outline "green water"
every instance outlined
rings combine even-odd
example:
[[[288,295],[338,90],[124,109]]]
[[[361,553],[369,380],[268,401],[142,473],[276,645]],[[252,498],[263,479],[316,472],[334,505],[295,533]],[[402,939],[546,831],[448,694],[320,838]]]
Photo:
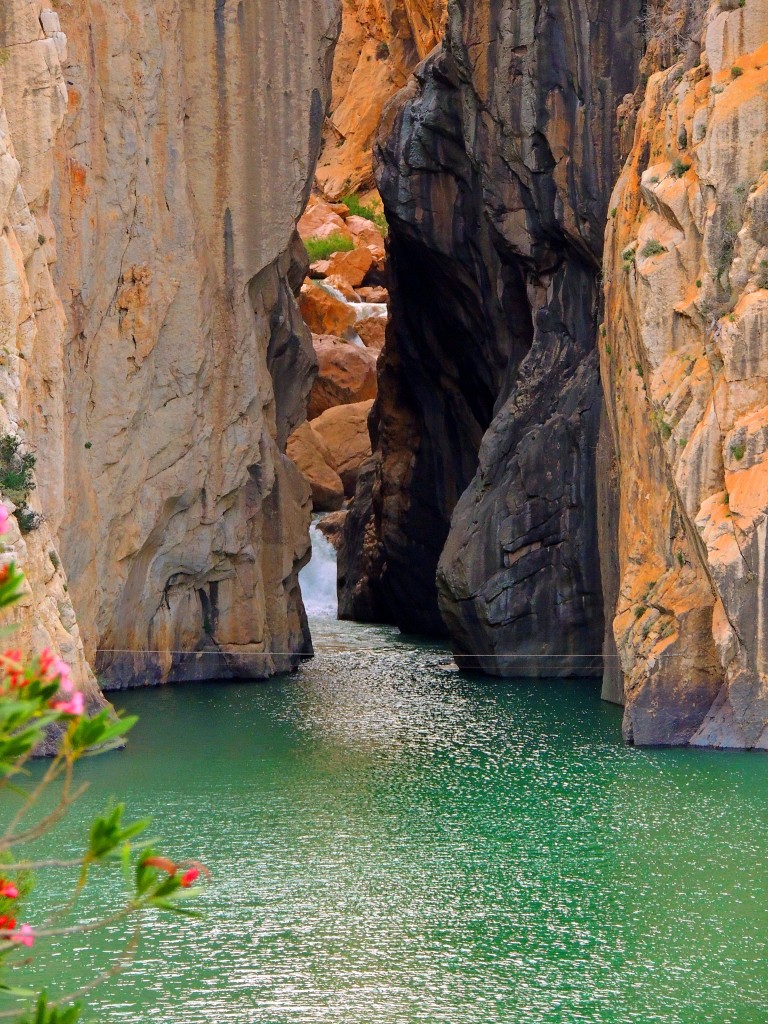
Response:
[[[296,676],[267,684],[188,686],[117,695],[119,705],[142,716],[128,750],[86,764],[91,790],[51,850],[70,851],[83,820],[110,795],[126,800],[135,814],[152,814],[166,849],[205,860],[215,874],[199,921],[152,919],[133,966],[91,996],[92,1019],[104,1024],[417,1024],[576,1024],[751,1024],[768,1020],[768,877],[768,756],[626,749],[620,742],[620,711],[600,702],[596,685],[577,683],[502,683],[446,672],[446,653],[396,638],[389,630],[331,624],[320,637],[321,655]],[[76,955],[53,949],[53,982],[67,989],[86,979],[120,946],[121,933],[78,940]],[[109,888],[98,883],[92,910],[105,909]]]

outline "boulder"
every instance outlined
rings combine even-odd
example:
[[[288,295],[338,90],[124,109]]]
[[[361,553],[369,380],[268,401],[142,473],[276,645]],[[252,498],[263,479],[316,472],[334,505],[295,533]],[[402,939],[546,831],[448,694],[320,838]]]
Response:
[[[338,511],[329,513],[319,520],[316,524],[317,529],[334,548],[338,551],[342,540],[344,526],[349,513],[347,509],[343,509]]]
[[[300,309],[303,319],[312,332],[316,334],[331,334],[339,336],[355,324],[357,316],[351,307],[331,294],[320,285],[308,278],[301,289],[299,301]]]
[[[348,302],[359,303],[361,300],[356,292],[346,279],[336,274],[331,274],[324,279],[326,284],[331,286],[341,293]]]
[[[372,350],[358,346],[329,335],[315,336],[313,342],[319,365],[319,371],[309,399],[308,417],[312,421],[329,409],[339,406],[362,402],[375,397],[377,388],[376,371],[377,356]]]
[[[354,215],[347,218],[346,223],[346,227],[352,234],[357,246],[372,246],[383,250],[385,246],[384,238],[381,232],[371,220],[358,216]]]
[[[373,258],[373,261],[362,283],[367,286],[380,287],[387,287],[387,260],[386,251],[383,245],[366,245]]]
[[[343,483],[345,493],[349,498],[354,494],[358,473],[361,465],[371,454],[371,445],[368,427],[368,417],[373,405],[373,399],[329,409],[311,423],[312,429],[321,436],[329,451],[331,460]]]
[[[377,286],[375,287],[360,287],[356,289],[357,296],[364,302],[371,303],[386,303],[390,300],[388,291],[385,287]]]
[[[366,347],[378,351],[383,349],[385,342],[385,334],[388,320],[383,317],[370,317],[360,321],[356,325],[356,331]]]
[[[315,511],[334,511],[340,509],[344,500],[344,488],[341,478],[333,467],[331,454],[323,439],[312,427],[310,423],[304,422],[289,438],[287,446],[287,455],[307,479],[311,487],[313,507]]]
[[[338,209],[316,196],[311,196],[306,211],[299,221],[297,227],[299,234],[304,241],[310,238],[325,238],[333,234],[339,234],[351,240],[353,236],[340,215]]]
[[[348,282],[352,288],[362,285],[374,261],[373,253],[369,247],[364,246],[350,251],[341,251],[333,254],[330,258],[327,272],[328,276],[337,276]]]
[[[309,276],[314,279],[324,279],[328,272],[328,260],[319,260],[310,264],[309,272]]]

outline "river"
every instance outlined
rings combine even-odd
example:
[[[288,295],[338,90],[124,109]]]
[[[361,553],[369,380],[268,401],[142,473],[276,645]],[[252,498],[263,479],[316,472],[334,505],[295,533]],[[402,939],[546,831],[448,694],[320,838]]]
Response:
[[[126,751],[91,760],[81,768],[92,786],[51,847],[58,854],[75,850],[85,819],[110,796],[126,801],[133,815],[150,814],[164,849],[206,861],[214,875],[197,920],[151,919],[133,964],[90,996],[91,1018],[103,1024],[561,1024],[754,1024],[765,1021],[768,986],[768,759],[763,755],[676,750],[640,751],[621,745],[620,710],[602,703],[592,682],[502,682],[456,673],[444,648],[401,637],[393,629],[340,623],[331,618],[326,594],[318,598],[327,615],[312,622],[318,656],[293,676],[259,684],[190,685],[116,694],[117,704],[142,716]],[[122,932],[108,930],[79,940],[75,957],[53,948],[55,988],[85,981],[119,949]],[[108,908],[113,888],[99,875],[84,914]],[[41,890],[29,911],[38,915],[50,904]]]

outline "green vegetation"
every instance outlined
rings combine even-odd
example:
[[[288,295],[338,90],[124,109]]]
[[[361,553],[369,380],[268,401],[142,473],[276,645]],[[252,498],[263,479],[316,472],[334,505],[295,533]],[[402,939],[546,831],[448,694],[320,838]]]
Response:
[[[768,290],[768,260],[761,260],[756,282],[758,288]]]
[[[379,229],[382,234],[386,235],[387,229],[387,222],[383,212],[370,204],[364,204],[358,195],[354,194],[349,194],[342,197],[341,201],[349,210],[351,215],[362,217],[371,221]]]
[[[717,260],[718,277],[722,275],[730,266],[732,262],[739,228],[738,224],[734,219],[729,217],[725,221],[720,239]]]
[[[377,46],[376,52],[376,56],[378,60],[386,60],[390,55],[390,49],[386,41],[381,41]]]
[[[305,241],[305,248],[309,259],[311,263],[321,260],[327,259],[332,255],[337,252],[351,251],[355,247],[353,241],[339,234],[333,234],[325,238],[310,238]]]
[[[641,252],[641,257],[646,258],[667,252],[667,248],[661,244],[657,239],[651,238],[646,244]]]
[[[58,556],[55,551],[50,551],[49,556],[51,563],[56,571],[59,569],[61,564]]]
[[[78,690],[69,665],[48,648],[26,660],[20,650],[10,649],[0,653],[0,782],[18,806],[10,805],[10,821],[0,839],[2,874],[0,881],[0,989],[5,997],[18,1001],[18,1011],[3,1008],[2,1018],[14,1017],[20,1024],[74,1024],[81,1020],[81,1005],[72,1001],[121,970],[126,955],[117,958],[109,970],[76,993],[65,995],[66,960],[58,959],[50,973],[65,991],[49,1000],[48,995],[17,984],[35,954],[46,956],[46,940],[53,936],[71,936],[73,960],[83,953],[83,935],[117,922],[135,925],[126,949],[129,955],[137,942],[142,921],[160,910],[194,913],[182,902],[199,891],[194,882],[208,869],[194,861],[177,863],[135,840],[146,831],[150,820],[123,821],[123,805],[110,803],[103,814],[93,817],[77,857],[64,860],[37,860],[30,856],[29,844],[48,836],[87,786],[73,786],[72,775],[78,762],[92,753],[114,747],[137,721],[134,717],[119,717],[109,707],[89,718],[84,694]],[[112,867],[117,910],[101,918],[85,911],[73,921],[71,916],[95,872],[105,873]],[[57,915],[34,924],[21,922],[33,883],[33,871],[60,903]],[[5,610],[21,599],[25,577],[11,561],[0,576],[0,609]],[[56,747],[47,771],[29,779],[29,763],[35,752],[54,737]],[[50,809],[39,812],[40,797],[50,795]],[[60,918],[69,918],[63,927],[49,927]],[[15,456],[19,447],[6,442],[5,448]],[[6,531],[7,518],[0,521],[0,534]],[[10,955],[18,949],[22,957]]]
[[[742,76],[744,74],[744,70],[739,66],[734,65],[731,69],[731,76],[735,79]]]
[[[679,179],[690,169],[691,165],[690,163],[685,163],[677,156],[672,163],[672,166],[670,172],[673,176]]]
[[[741,443],[731,445],[731,454],[737,461],[741,461],[746,453],[746,449],[745,445]]]
[[[13,502],[16,507],[15,516],[22,533],[28,533],[38,528],[43,523],[43,515],[28,508],[27,500],[31,491],[35,489],[35,483],[33,473],[36,462],[35,456],[31,453],[22,450],[22,440],[14,434],[0,435],[0,494]]]
[[[634,614],[636,619],[640,619],[644,615],[648,608],[644,605],[638,605],[634,610]]]

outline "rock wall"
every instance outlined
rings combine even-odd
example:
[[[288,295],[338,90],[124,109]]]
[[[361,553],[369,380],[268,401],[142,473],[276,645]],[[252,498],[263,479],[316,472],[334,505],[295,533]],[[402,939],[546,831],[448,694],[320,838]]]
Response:
[[[109,686],[231,675],[258,677],[291,667],[310,644],[296,573],[308,556],[309,491],[283,450],[289,434],[303,419],[316,361],[294,299],[307,267],[294,227],[308,197],[328,102],[331,61],[341,13],[336,0],[302,0],[287,7],[264,0],[60,0],[56,7],[69,41],[67,119],[58,139],[52,213],[58,236],[56,283],[67,320],[56,302],[45,315],[59,324],[29,360],[29,383],[19,391],[28,436],[37,448],[39,493],[52,535],[56,535],[88,654]],[[53,138],[41,120],[30,121],[35,89],[5,91],[8,119],[24,174]],[[25,27],[43,40],[52,18],[33,0],[14,0],[1,23],[14,67],[14,37]],[[29,201],[34,211],[50,182],[30,170]],[[47,221],[41,259],[52,258],[53,230]],[[53,34],[37,73],[43,75],[59,37]],[[56,102],[66,99],[60,77]]]
[[[624,126],[631,152],[611,199],[605,266],[606,314],[600,349],[618,478],[618,593],[613,629],[620,660],[627,740],[640,744],[663,743],[765,748],[768,744],[768,652],[766,648],[766,530],[768,526],[768,402],[766,352],[768,315],[768,4],[765,0],[723,0],[713,3],[651,5],[651,43],[645,63],[647,89],[624,104]]]
[[[619,168],[615,108],[635,83],[642,43],[638,30],[639,3],[546,2],[522,5],[517,0],[451,1],[446,42],[387,109],[377,150],[378,181],[390,225],[392,321],[380,366],[379,395],[373,427],[376,466],[360,476],[370,490],[357,496],[368,517],[350,516],[341,558],[351,584],[342,590],[342,612],[390,618],[403,628],[436,632],[447,627],[462,662],[498,675],[598,673],[602,640],[602,607],[597,535],[595,459],[601,405],[595,344],[603,235],[608,199]]]
[[[346,193],[370,189],[373,184],[372,148],[384,105],[406,82],[413,69],[439,42],[443,33],[447,0],[343,0],[342,28],[334,64],[330,115],[325,127],[323,150],[317,169],[317,184],[329,198],[335,199]]]
[[[53,174],[53,142],[61,126],[66,108],[66,93],[61,64],[66,54],[66,41],[52,12],[41,23],[38,5],[21,0],[12,0],[0,9],[0,271],[0,434],[24,437],[36,388],[48,385],[47,367],[54,378],[59,366],[48,364],[52,353],[61,351],[66,322],[50,276],[57,252],[49,212],[50,186]],[[48,523],[41,521],[35,530],[22,534],[13,516],[3,540],[2,565],[14,560],[25,572],[27,582],[22,600],[4,616],[17,627],[6,643],[33,654],[50,647],[71,666],[74,683],[85,693],[91,711],[105,705],[87,662],[60,555]],[[36,144],[25,149],[25,162],[19,163],[4,104],[12,108],[22,102],[27,130]],[[39,497],[34,490],[29,497],[30,509],[40,515]],[[16,508],[5,493],[1,496],[7,508]]]

